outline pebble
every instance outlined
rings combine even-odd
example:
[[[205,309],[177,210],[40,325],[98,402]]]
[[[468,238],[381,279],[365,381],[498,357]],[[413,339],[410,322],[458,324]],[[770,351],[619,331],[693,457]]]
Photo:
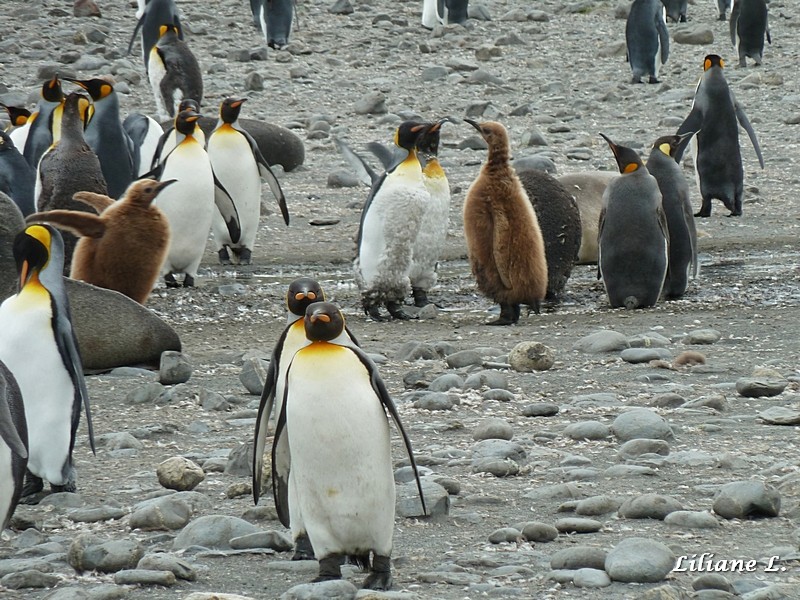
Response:
[[[464,389],[479,389],[485,386],[491,389],[508,389],[507,375],[498,371],[488,370],[484,370],[477,373],[470,374],[464,382]]]
[[[144,554],[144,547],[137,541],[128,539],[114,540],[105,540],[93,534],[83,533],[74,538],[67,552],[67,561],[78,572],[97,570],[106,573],[111,573],[126,569],[134,569]]]
[[[737,519],[775,517],[779,515],[781,504],[781,496],[777,489],[758,481],[735,481],[722,486],[714,497],[713,511],[720,516],[727,519]]]
[[[665,456],[669,455],[670,451],[669,445],[665,441],[652,439],[637,438],[624,443],[620,448],[618,452],[619,459],[624,461],[631,460],[636,460],[640,458],[644,455],[654,455]]]
[[[163,393],[165,389],[161,383],[155,382],[150,382],[137,387],[126,395],[125,401],[130,404],[142,404],[151,403]]]
[[[488,539],[490,543],[495,544],[510,542],[512,543],[517,541],[521,536],[521,532],[515,528],[505,527],[496,530],[490,534]]]
[[[191,365],[185,355],[180,352],[174,351],[164,351],[161,356],[159,371],[159,382],[164,385],[172,385],[186,382],[190,379],[192,371]]]
[[[448,355],[445,359],[448,367],[456,369],[467,367],[473,365],[482,365],[483,359],[479,353],[474,350],[462,350]]]
[[[554,525],[559,532],[564,533],[593,533],[599,531],[602,527],[602,523],[593,519],[581,518],[563,518],[557,520]]]
[[[515,159],[513,163],[516,171],[520,172],[533,169],[544,171],[551,174],[555,174],[557,171],[556,163],[550,158],[541,154],[535,154],[528,156],[523,156]]]
[[[418,399],[414,401],[413,406],[416,408],[432,411],[442,411],[452,409],[455,405],[457,400],[455,397],[443,392],[429,392],[421,395]]]
[[[152,553],[144,555],[135,568],[156,571],[168,571],[173,573],[176,578],[186,581],[197,581],[197,573],[191,564],[184,560],[176,556],[165,553]]]
[[[610,577],[604,570],[587,568],[583,568],[575,571],[572,581],[575,586],[579,588],[598,588],[610,586],[612,582]]]
[[[473,462],[485,459],[503,460],[508,459],[517,462],[524,462],[527,458],[527,453],[522,445],[515,442],[499,439],[487,439],[476,442],[472,447],[472,458]]]
[[[192,516],[192,507],[177,494],[173,494],[141,503],[135,506],[129,518],[129,525],[131,529],[139,529],[144,531],[181,529],[189,522]]]
[[[676,563],[675,556],[668,546],[658,541],[639,537],[631,537],[621,540],[608,554],[605,561],[605,570],[613,580],[630,583],[656,583],[666,578]]]
[[[253,441],[248,441],[237,446],[230,451],[228,457],[225,467],[224,472],[229,475],[248,477],[252,476],[253,448]]]
[[[668,346],[672,343],[670,339],[654,332],[649,332],[627,337],[628,341],[631,348],[663,348]]]
[[[266,381],[269,362],[256,357],[251,357],[244,360],[239,377],[240,381],[250,394],[255,395],[261,395]]]
[[[714,34],[710,27],[703,25],[679,25],[674,32],[672,36],[674,43],[692,45],[711,45],[714,41]]]
[[[576,503],[574,510],[575,514],[586,516],[597,516],[614,512],[620,507],[621,500],[605,495],[599,495],[583,499]]]
[[[649,493],[633,498],[628,499],[619,507],[619,515],[624,518],[631,519],[652,519],[663,520],[666,516],[672,512],[682,510],[683,508],[680,502],[671,496]]]
[[[513,436],[513,429],[509,423],[502,419],[496,418],[482,420],[478,425],[473,432],[473,439],[480,441],[481,440],[492,439],[511,440]]]
[[[619,356],[626,362],[634,364],[643,363],[647,363],[654,360],[671,360],[672,356],[671,352],[665,348],[648,348],[637,347],[624,349]]]
[[[401,345],[395,354],[395,359],[399,361],[407,361],[412,362],[418,360],[435,360],[441,357],[433,345],[426,342],[414,341],[410,341]]]
[[[608,425],[597,421],[580,421],[582,422],[573,423],[567,426],[563,431],[564,436],[574,440],[601,440],[608,439],[611,434],[611,430]]]
[[[519,472],[519,464],[510,459],[499,459],[485,458],[472,461],[472,473],[488,473],[497,477],[504,477],[517,475]]]
[[[539,522],[530,522],[525,524],[521,532],[524,539],[530,542],[537,542],[544,543],[556,540],[558,537],[559,531],[555,526]]]
[[[67,517],[74,522],[91,523],[120,519],[127,515],[128,511],[122,508],[109,506],[100,506],[102,507],[76,509],[68,512]]]
[[[758,417],[766,423],[773,425],[796,425],[800,424],[800,411],[786,407],[775,406],[777,407],[771,407],[758,413]]]
[[[38,570],[27,570],[8,574],[0,578],[0,586],[10,589],[18,590],[19,589],[32,589],[51,588],[61,581],[60,576],[42,572]]]
[[[454,373],[446,373],[441,375],[432,381],[428,386],[428,390],[432,392],[446,392],[451,389],[455,388],[459,389],[464,385],[464,381],[462,377]]]
[[[787,386],[788,381],[783,380],[756,378],[745,377],[747,378],[741,378],[736,381],[736,390],[741,396],[750,398],[769,397],[780,395]]]
[[[609,330],[601,330],[582,338],[573,345],[573,349],[586,353],[593,354],[620,351],[629,347],[630,345],[626,336],[620,333]]]
[[[713,344],[720,340],[722,336],[719,331],[712,329],[698,329],[689,332],[682,340],[684,344],[691,345],[708,345]]]
[[[211,549],[231,549],[230,539],[257,532],[258,528],[250,523],[239,518],[225,515],[206,515],[192,521],[181,530],[174,540],[172,546],[174,550],[186,549],[192,546],[198,546]]]
[[[664,518],[664,522],[669,525],[677,526],[681,527],[702,529],[707,528],[715,528],[721,525],[714,516],[709,512],[705,511],[689,511],[679,510],[670,513]]]
[[[176,576],[170,571],[159,571],[139,569],[117,571],[114,576],[114,583],[118,585],[155,585],[169,587],[176,584]]]
[[[355,113],[360,115],[373,114],[385,114],[389,111],[386,106],[386,96],[381,92],[376,91],[368,93],[360,99],[356,101],[353,107]]]
[[[717,573],[706,573],[696,578],[692,581],[692,589],[698,591],[711,589],[716,590],[720,590],[731,593],[735,593],[735,589],[731,584],[726,577]]]
[[[328,174],[326,187],[335,189],[344,188],[358,188],[362,186],[362,183],[358,176],[346,169],[339,169]]]
[[[553,367],[554,363],[554,354],[552,349],[539,342],[524,341],[519,343],[509,352],[508,361],[512,368],[517,371],[522,372],[545,371]]]
[[[450,497],[447,489],[429,478],[420,478],[427,512],[423,511],[418,488],[416,482],[396,485],[396,495],[395,512],[398,517],[411,518],[428,516],[436,518],[449,514],[450,504]]]
[[[244,535],[239,537],[231,538],[230,545],[232,549],[241,549],[268,548],[280,552],[286,552],[291,551],[294,547],[293,541],[283,533],[275,531],[262,531]]]
[[[670,426],[663,418],[648,408],[635,408],[620,414],[614,421],[611,428],[615,436],[622,442],[638,438],[671,440],[675,438]]]
[[[511,402],[515,401],[516,397],[513,393],[507,390],[503,389],[490,389],[482,392],[482,397],[486,400],[492,400],[502,402]]]
[[[165,488],[180,491],[191,491],[205,479],[205,474],[200,466],[190,460],[183,457],[177,456],[168,459],[160,463],[157,467],[156,473],[160,484]]]
[[[355,599],[358,590],[353,584],[346,580],[333,580],[321,582],[301,584],[292,587],[280,596],[280,600],[351,600]]]
[[[589,568],[601,570],[605,569],[605,563],[607,558],[608,552],[601,548],[592,546],[580,545],[568,547],[558,551],[550,557],[550,568],[554,570],[577,570],[583,568]]]
[[[559,411],[559,406],[552,403],[542,402],[527,405],[522,409],[521,414],[526,417],[548,417],[557,415]]]

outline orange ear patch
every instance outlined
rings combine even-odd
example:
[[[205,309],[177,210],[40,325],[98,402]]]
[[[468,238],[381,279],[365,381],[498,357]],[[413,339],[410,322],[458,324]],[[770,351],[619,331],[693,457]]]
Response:
[[[638,170],[639,166],[637,163],[629,163],[625,167],[624,166],[623,173],[631,173],[637,170]]]

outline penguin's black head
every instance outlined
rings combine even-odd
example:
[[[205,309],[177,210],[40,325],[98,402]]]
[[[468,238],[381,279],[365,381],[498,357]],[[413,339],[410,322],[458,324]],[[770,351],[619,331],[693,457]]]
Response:
[[[27,121],[31,114],[30,110],[20,107],[10,106],[0,103],[0,104],[6,111],[8,113],[11,124],[16,127],[24,125]]]
[[[19,290],[23,289],[35,276],[38,280],[39,273],[43,270],[50,260],[50,250],[53,237],[60,234],[52,226],[43,224],[35,224],[29,226],[15,237],[13,245],[13,252],[19,277]]]
[[[241,99],[233,98],[225,98],[221,104],[220,109],[220,119],[225,123],[233,123],[238,119],[241,109],[242,104],[248,99],[245,98]]]
[[[417,147],[420,152],[427,155],[434,156],[438,155],[440,139],[441,128],[444,123],[450,120],[449,117],[427,125],[420,134],[417,141]]]
[[[293,314],[300,317],[305,316],[307,307],[313,303],[326,301],[320,285],[316,280],[304,277],[294,280],[289,286],[286,299],[287,309]]]
[[[338,306],[332,303],[324,302],[316,302],[307,306],[304,322],[306,336],[311,342],[322,341],[330,341],[341,335],[344,330],[345,326],[344,318]]]
[[[415,150],[418,139],[425,129],[429,124],[413,121],[404,121],[396,130],[394,138],[394,142],[397,146],[407,150],[410,152]]]
[[[41,93],[43,99],[49,102],[61,102],[64,100],[64,96],[58,74],[55,74],[52,79],[44,82]]]
[[[64,104],[64,119],[79,118],[85,128],[91,116],[91,103],[88,97],[81,93],[76,91],[71,93],[66,96]]]
[[[600,135],[606,140],[614,155],[621,174],[631,173],[644,166],[639,154],[631,148],[616,145],[611,139],[601,132]]]
[[[64,77],[64,79],[73,83],[79,86],[88,92],[93,101],[101,100],[111,94],[114,90],[112,83],[104,79],[99,78],[95,78],[87,80],[78,80]]]
[[[653,143],[653,149],[656,149],[662,152],[669,157],[674,158],[675,153],[680,146],[682,142],[693,135],[694,135],[698,132],[689,132],[682,135],[669,135],[660,137]]]
[[[196,122],[200,119],[201,115],[193,108],[189,108],[179,112],[175,118],[175,129],[180,133],[184,135],[191,135],[194,131]]]
[[[704,65],[704,71],[706,71],[713,67],[724,68],[724,60],[718,55],[714,54],[710,54],[705,57],[703,65]]]
[[[159,28],[159,39],[168,36],[172,36],[176,38],[180,37],[180,30],[178,26],[174,24],[162,24]]]
[[[199,114],[200,110],[200,106],[198,102],[194,99],[190,98],[184,98],[179,104],[178,108],[178,112],[180,112],[188,109],[192,109]]]

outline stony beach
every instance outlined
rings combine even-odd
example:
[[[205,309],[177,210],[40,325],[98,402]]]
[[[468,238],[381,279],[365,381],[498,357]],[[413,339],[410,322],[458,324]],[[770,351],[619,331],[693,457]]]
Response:
[[[800,598],[800,295],[798,194],[800,161],[800,21],[792,2],[770,2],[772,40],[761,67],[737,68],[726,22],[718,22],[715,2],[690,3],[688,24],[669,24],[672,51],[656,85],[633,85],[625,59],[624,4],[613,1],[499,0],[474,4],[466,27],[421,28],[419,0],[352,0],[345,2],[299,0],[292,41],[283,51],[266,50],[244,1],[178,2],[189,43],[202,67],[206,90],[202,112],[211,117],[228,94],[249,98],[242,115],[288,127],[305,142],[305,163],[288,172],[276,167],[293,220],[285,228],[267,187],[253,266],[221,267],[210,243],[194,290],[157,288],[146,305],[179,333],[183,349],[170,373],[126,368],[87,377],[99,451],[92,457],[83,421],[75,451],[79,494],[51,494],[35,506],[21,506],[0,542],[0,597],[40,600],[112,599],[313,598],[436,599],[522,598],[643,599]],[[469,125],[444,125],[440,157],[453,191],[448,243],[432,299],[442,306],[413,321],[378,323],[365,319],[351,272],[355,231],[368,190],[357,182],[333,146],[334,135],[361,152],[368,141],[388,142],[401,119],[453,117],[500,120],[510,132],[515,160],[529,159],[563,174],[616,167],[600,132],[646,155],[656,137],[674,132],[689,112],[705,54],[713,52],[727,59],[726,76],[759,137],[767,168],[761,170],[746,135],[740,135],[745,172],[744,216],[732,219],[716,200],[710,218],[697,220],[701,273],[682,299],[640,311],[610,310],[595,265],[576,266],[562,303],[507,328],[485,327],[495,307],[477,292],[466,255],[461,218],[462,201],[486,154]],[[289,534],[278,521],[269,492],[253,507],[247,456],[259,400],[259,377],[285,322],[283,296],[290,281],[302,275],[315,277],[348,318],[348,325],[378,364],[414,446],[432,516],[420,519],[400,438],[392,438],[399,491],[391,593],[355,592],[364,576],[347,566],[344,582],[299,588],[316,576],[316,562],[292,561]],[[0,12],[0,102],[34,104],[45,75],[115,75],[123,113],[156,111],[137,46],[125,57],[137,3],[100,0],[101,18],[74,18],[69,0],[6,0]],[[526,372],[521,344],[544,344],[551,368]],[[692,160],[684,160],[684,173],[693,182]],[[188,489],[172,493],[161,482]]]

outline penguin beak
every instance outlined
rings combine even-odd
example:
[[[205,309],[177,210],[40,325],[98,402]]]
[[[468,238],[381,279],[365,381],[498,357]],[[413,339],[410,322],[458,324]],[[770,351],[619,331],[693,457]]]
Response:
[[[619,148],[609,137],[602,133],[598,134],[606,141],[613,153],[615,157],[618,157],[619,153]]]
[[[241,106],[247,99],[248,98],[244,98],[242,99],[237,99],[231,102],[231,107],[233,108],[237,108]]]
[[[171,180],[166,180],[158,183],[156,187],[156,192],[158,193],[162,191],[167,187],[178,181],[177,179],[169,179]]]
[[[467,123],[473,127],[477,130],[482,134],[482,130],[480,124],[475,121],[474,120],[466,118],[462,120]]]
[[[67,81],[79,86],[85,90],[87,89],[87,83],[84,81],[66,77],[63,77],[64,81]]]
[[[28,260],[23,260],[20,270],[19,290],[22,290],[27,282],[29,275],[30,266]]]
[[[309,317],[311,323],[315,323],[318,321],[325,323],[330,323],[331,319],[330,315],[327,314],[321,310],[314,310]]]

